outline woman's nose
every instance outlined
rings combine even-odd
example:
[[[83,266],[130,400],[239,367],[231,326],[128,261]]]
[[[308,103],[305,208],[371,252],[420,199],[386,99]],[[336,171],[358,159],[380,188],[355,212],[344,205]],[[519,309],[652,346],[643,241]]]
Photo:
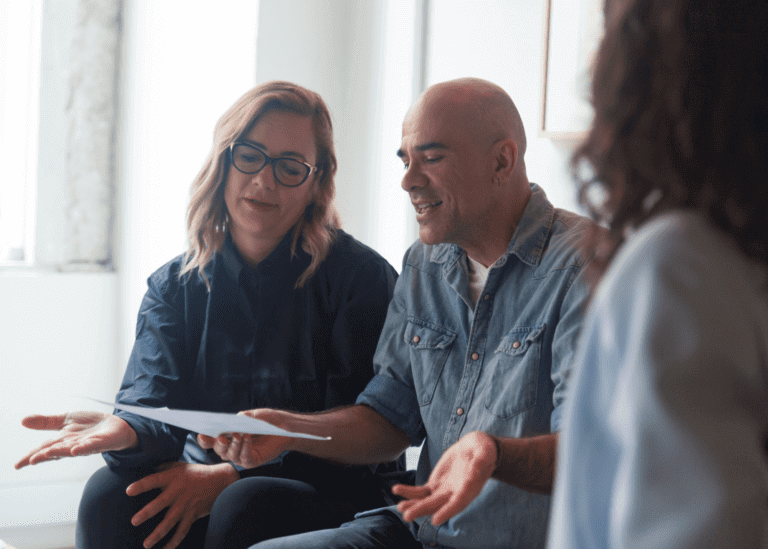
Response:
[[[260,186],[270,190],[274,189],[278,183],[275,180],[273,171],[269,165],[265,165],[260,171],[252,175],[251,178],[252,182]]]

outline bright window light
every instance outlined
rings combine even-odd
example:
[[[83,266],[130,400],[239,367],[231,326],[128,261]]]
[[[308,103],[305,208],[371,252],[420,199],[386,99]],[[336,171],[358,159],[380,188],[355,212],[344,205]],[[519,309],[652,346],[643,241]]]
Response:
[[[0,264],[27,264],[31,262],[31,228],[33,221],[33,208],[37,170],[37,151],[40,49],[41,0],[0,0],[0,164],[2,171],[0,178]]]

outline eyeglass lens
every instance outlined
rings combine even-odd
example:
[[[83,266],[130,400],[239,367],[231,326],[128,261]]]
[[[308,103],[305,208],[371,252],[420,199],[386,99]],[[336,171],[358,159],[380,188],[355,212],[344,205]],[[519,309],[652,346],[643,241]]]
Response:
[[[290,158],[282,158],[272,159],[268,157],[260,150],[245,144],[236,144],[232,152],[233,162],[236,168],[240,171],[247,174],[253,174],[259,171],[271,160],[274,175],[278,182],[286,186],[297,186],[304,182],[308,175],[310,170],[308,166],[301,162]]]

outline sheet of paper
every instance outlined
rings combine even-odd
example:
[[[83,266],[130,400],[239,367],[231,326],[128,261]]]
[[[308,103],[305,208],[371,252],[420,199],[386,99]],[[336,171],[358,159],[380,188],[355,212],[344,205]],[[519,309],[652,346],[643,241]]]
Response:
[[[153,408],[107,402],[95,399],[90,399],[102,404],[155,420],[186,429],[198,433],[213,437],[226,433],[241,433],[261,435],[272,435],[320,440],[330,440],[330,437],[323,437],[302,433],[296,433],[287,431],[261,420],[242,415],[225,413],[183,410],[164,408]]]

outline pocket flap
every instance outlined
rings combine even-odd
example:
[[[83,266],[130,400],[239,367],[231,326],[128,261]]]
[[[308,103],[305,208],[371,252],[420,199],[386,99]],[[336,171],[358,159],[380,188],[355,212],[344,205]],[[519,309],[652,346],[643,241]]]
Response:
[[[449,331],[444,328],[420,319],[413,318],[409,318],[404,335],[405,342],[413,348],[422,349],[446,349],[450,347],[457,335]]]
[[[501,352],[511,356],[521,355],[527,352],[528,348],[541,337],[547,325],[535,327],[517,327],[510,331],[502,340],[497,348],[496,352]]]

